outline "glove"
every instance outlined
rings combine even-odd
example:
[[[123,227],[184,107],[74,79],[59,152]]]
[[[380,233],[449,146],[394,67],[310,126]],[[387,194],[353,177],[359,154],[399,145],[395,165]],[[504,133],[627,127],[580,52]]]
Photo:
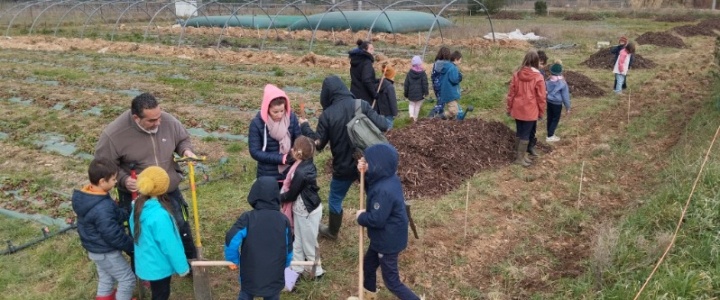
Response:
[[[293,155],[289,153],[287,154],[285,154],[285,163],[286,165],[290,165],[294,163],[295,161],[295,159]]]

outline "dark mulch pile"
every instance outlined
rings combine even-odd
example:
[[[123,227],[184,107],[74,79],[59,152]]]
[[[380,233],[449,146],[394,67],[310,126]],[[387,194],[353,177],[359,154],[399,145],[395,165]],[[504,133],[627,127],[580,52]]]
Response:
[[[655,45],[663,47],[682,48],[686,48],[687,46],[680,37],[675,36],[668,32],[646,32],[634,40],[639,44],[644,45],[648,44]]]
[[[682,15],[665,15],[659,16],[655,18],[655,21],[662,22],[693,22],[699,19],[699,16],[689,14],[686,14]]]
[[[605,95],[606,91],[597,86],[590,78],[580,73],[572,71],[565,71],[563,75],[568,83],[570,93],[574,96],[582,96],[594,98],[601,97]]]
[[[516,20],[520,20],[524,18],[522,14],[518,12],[512,11],[507,11],[503,10],[491,16],[492,19],[501,19]]]
[[[678,26],[671,29],[680,35],[685,37],[698,36],[713,36],[717,34],[712,28],[708,27],[704,27],[696,25],[685,25],[681,26]]]
[[[392,130],[388,133],[387,138],[398,150],[400,157],[398,174],[402,181],[406,198],[413,199],[423,197],[443,195],[455,189],[467,178],[478,172],[510,164],[514,159],[514,146],[515,132],[500,122],[489,122],[478,119],[467,119],[463,121],[446,121],[438,119],[421,119],[416,123],[406,127]],[[545,150],[544,145],[541,149]]]
[[[706,27],[717,30],[720,30],[720,19],[715,18],[713,19],[707,19],[702,21],[697,24],[697,26],[702,27]]]
[[[611,53],[612,47],[602,49],[592,55],[585,61],[580,63],[591,68],[600,69],[608,69],[612,70],[614,66],[615,62],[615,55]],[[657,64],[651,60],[643,58],[641,55],[636,53],[634,54],[632,59],[633,61],[631,68],[636,69],[647,69],[654,68]]]
[[[564,20],[581,21],[594,21],[601,20],[601,17],[597,15],[588,13],[576,13],[578,14],[573,14],[565,16]]]

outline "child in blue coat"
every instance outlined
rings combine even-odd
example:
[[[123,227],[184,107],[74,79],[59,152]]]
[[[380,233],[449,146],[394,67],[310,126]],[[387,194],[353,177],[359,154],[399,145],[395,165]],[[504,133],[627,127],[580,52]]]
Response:
[[[404,300],[413,300],[421,299],[399,280],[398,259],[400,252],[406,248],[408,240],[408,219],[402,187],[397,171],[399,159],[398,151],[389,144],[376,144],[366,149],[363,158],[358,161],[358,171],[367,170],[365,177],[367,196],[366,209],[357,211],[357,221],[359,225],[367,228],[367,233],[370,240],[370,244],[364,258],[364,299],[374,299],[377,291],[376,280],[376,271],[380,266],[383,279],[387,288],[398,298]]]
[[[122,224],[127,220],[127,213],[116,204],[108,193],[115,186],[118,172],[118,168],[113,161],[106,159],[95,159],[89,164],[88,172],[90,183],[81,190],[74,190],[72,197],[72,207],[78,217],[77,228],[82,245],[88,252],[89,258],[96,264],[98,276],[98,283],[96,300],[127,300],[131,299],[135,284],[135,275],[126,259],[122,255],[123,251],[129,254],[133,253],[133,242],[131,237],[126,233]],[[118,285],[118,289],[114,291],[115,281]]]
[[[563,69],[561,63],[556,63],[549,67],[551,75],[546,82],[547,100],[547,142],[556,142],[561,139],[555,134],[561,116],[563,105],[564,105],[568,115],[570,114],[571,104],[568,84],[562,75]]]
[[[258,177],[252,186],[247,199],[253,210],[243,213],[226,233],[224,253],[227,260],[239,265],[240,273],[241,290],[238,300],[251,300],[255,297],[262,297],[266,300],[278,300],[285,284],[284,273],[285,268],[289,267],[293,256],[292,251],[293,238],[289,220],[280,211],[280,191],[276,179],[268,176]]]
[[[172,205],[166,193],[170,182],[170,178],[163,168],[156,166],[150,166],[142,171],[137,179],[137,185],[140,196],[134,202],[129,222],[130,227],[135,243],[135,268],[137,276],[142,279],[149,281],[153,300],[166,300],[170,298],[170,286],[172,274],[177,274],[185,277],[190,271],[179,231],[172,216]]]

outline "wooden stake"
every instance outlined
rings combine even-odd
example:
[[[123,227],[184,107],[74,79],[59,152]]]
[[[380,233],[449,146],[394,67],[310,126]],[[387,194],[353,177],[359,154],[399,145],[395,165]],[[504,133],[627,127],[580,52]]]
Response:
[[[363,266],[363,261],[364,239],[364,231],[362,226],[358,226],[359,228],[359,249],[358,266],[359,270],[358,275],[358,299],[362,300],[364,299],[363,290],[364,289],[363,284],[364,279]],[[365,192],[364,190],[365,186],[364,178],[365,172],[364,170],[360,172],[360,197],[359,199],[360,209],[365,209],[365,202],[364,204],[365,196]]]
[[[468,180],[467,184],[466,199],[465,215],[464,234],[464,241],[467,241],[467,225],[468,215],[469,199],[470,183]]]
[[[579,209],[581,201],[581,195],[582,187],[584,172],[584,168],[585,162],[583,161],[581,169],[580,180],[578,195],[578,199],[576,203],[576,208]]]
[[[627,123],[629,127],[630,119],[630,115],[631,103],[630,92],[628,89],[628,100],[627,117]]]

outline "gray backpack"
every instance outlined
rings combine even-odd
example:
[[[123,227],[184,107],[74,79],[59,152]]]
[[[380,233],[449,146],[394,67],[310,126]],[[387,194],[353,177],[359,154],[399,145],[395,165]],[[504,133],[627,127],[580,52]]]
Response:
[[[361,99],[356,99],[354,117],[346,125],[350,139],[353,145],[360,150],[365,150],[366,148],[379,143],[388,143],[388,141],[382,132],[377,127],[361,110]]]

